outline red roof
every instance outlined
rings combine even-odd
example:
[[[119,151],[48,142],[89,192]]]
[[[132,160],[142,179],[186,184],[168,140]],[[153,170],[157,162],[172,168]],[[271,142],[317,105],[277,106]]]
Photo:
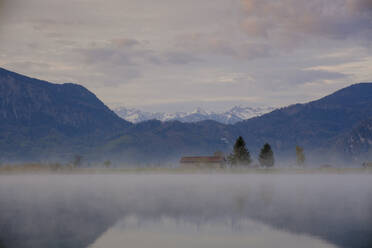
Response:
[[[180,163],[218,163],[225,162],[225,158],[220,156],[200,156],[196,157],[182,157],[180,161]]]

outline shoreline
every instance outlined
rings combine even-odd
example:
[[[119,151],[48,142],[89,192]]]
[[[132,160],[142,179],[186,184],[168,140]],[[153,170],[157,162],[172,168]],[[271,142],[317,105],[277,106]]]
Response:
[[[68,175],[93,174],[112,175],[129,174],[261,174],[259,175],[266,174],[308,174],[372,174],[372,168],[269,168],[271,169],[263,168],[223,168],[219,169],[197,168],[59,168],[37,167],[39,168],[31,167],[32,168],[14,166],[0,167],[0,175],[38,174],[43,174],[47,175],[54,174]]]

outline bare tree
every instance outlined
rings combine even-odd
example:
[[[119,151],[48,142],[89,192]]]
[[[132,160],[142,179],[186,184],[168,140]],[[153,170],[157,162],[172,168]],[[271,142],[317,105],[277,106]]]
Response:
[[[77,155],[74,156],[73,163],[72,163],[74,168],[79,167],[82,163],[83,156],[82,158],[82,156],[77,154]]]
[[[304,167],[305,159],[306,159],[304,153],[304,149],[302,147],[298,146],[296,146],[296,159],[297,165],[302,167],[303,165]]]

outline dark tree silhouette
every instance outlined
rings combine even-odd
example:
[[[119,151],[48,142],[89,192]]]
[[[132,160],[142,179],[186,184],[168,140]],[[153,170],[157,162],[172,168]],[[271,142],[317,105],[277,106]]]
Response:
[[[104,165],[107,169],[108,168],[111,166],[111,161],[110,160],[106,160],[104,163]]]
[[[270,145],[267,143],[266,143],[261,150],[259,156],[259,161],[261,166],[264,167],[273,167],[275,162],[274,157],[274,155]]]
[[[229,155],[228,158],[229,161],[232,166],[242,165],[247,166],[249,166],[252,161],[251,158],[250,154],[246,147],[246,144],[244,140],[241,136],[239,136],[236,141],[234,146],[232,154]]]

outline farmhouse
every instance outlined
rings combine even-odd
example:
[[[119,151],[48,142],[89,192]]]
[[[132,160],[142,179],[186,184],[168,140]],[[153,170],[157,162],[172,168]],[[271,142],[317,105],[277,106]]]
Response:
[[[226,163],[226,160],[222,153],[217,152],[212,156],[202,156],[186,157],[182,157],[180,160],[180,166],[183,168],[221,168],[225,167]]]

